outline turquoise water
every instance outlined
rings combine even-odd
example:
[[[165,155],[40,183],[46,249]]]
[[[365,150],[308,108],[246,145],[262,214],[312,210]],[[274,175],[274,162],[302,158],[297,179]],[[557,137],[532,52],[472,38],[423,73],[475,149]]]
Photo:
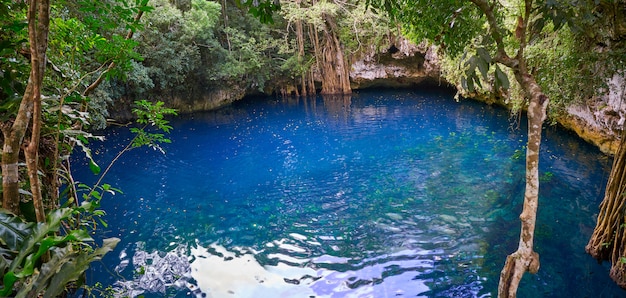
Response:
[[[89,282],[99,281],[129,295],[185,297],[193,293],[221,297],[496,297],[498,277],[506,256],[516,249],[519,237],[519,222],[524,186],[525,119],[516,119],[503,110],[467,100],[455,102],[448,90],[381,90],[354,93],[351,97],[304,99],[253,98],[214,112],[185,115],[173,120],[172,143],[165,146],[166,154],[150,149],[138,149],[123,156],[105,181],[124,191],[103,201],[110,227],[100,231],[102,237],[121,237],[119,247],[89,274]],[[585,254],[584,247],[590,235],[612,161],[596,149],[557,127],[544,128],[540,169],[542,180],[535,246],[541,258],[540,273],[523,277],[519,297],[617,297],[626,294],[608,279],[608,269]],[[108,141],[94,149],[101,164],[106,164],[131,136],[122,128],[107,131]],[[77,179],[88,183],[95,178],[79,169]]]

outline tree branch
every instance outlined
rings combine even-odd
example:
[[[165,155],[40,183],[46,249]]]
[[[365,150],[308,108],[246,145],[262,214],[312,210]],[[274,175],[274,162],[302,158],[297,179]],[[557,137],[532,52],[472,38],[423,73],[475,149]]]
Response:
[[[512,69],[518,68],[519,62],[519,57],[512,58],[506,53],[505,46],[501,33],[501,29],[499,26],[494,13],[493,6],[489,5],[488,0],[469,0],[473,3],[484,13],[486,18],[489,25],[489,31],[491,36],[495,41],[497,50],[496,55],[493,59],[497,62],[502,64]]]
[[[85,96],[89,94],[102,83],[105,74],[111,71],[116,65],[114,61],[109,64],[109,65],[106,70],[101,73],[100,74],[96,80],[91,84],[83,91],[82,95]],[[140,10],[135,17],[134,21],[138,23],[143,14],[143,10]],[[132,38],[134,34],[134,33],[133,29],[129,30],[125,39],[128,40]]]

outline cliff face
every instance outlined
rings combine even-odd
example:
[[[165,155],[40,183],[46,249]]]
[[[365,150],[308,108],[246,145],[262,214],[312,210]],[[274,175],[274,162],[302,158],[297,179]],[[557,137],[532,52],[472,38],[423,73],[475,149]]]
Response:
[[[427,84],[448,84],[441,80],[437,54],[434,48],[421,45],[417,46],[404,39],[399,39],[386,50],[379,53],[371,51],[359,59],[355,59],[352,63],[350,74],[351,85],[353,89],[361,89],[375,87],[410,87]]]
[[[607,80],[608,91],[606,89],[603,96],[592,98],[583,103],[570,105],[567,109],[567,114],[558,120],[564,126],[574,131],[582,138],[598,146],[600,150],[606,153],[613,154],[617,151],[621,134],[626,117],[626,103],[622,102],[626,95],[626,79],[622,76],[615,75]]]
[[[404,39],[399,39],[387,49],[377,53],[374,49],[358,58],[351,59],[350,80],[352,90],[381,87],[404,88],[428,85],[441,86],[449,86],[453,85],[441,78],[439,64],[439,59],[434,48],[421,45],[415,45]],[[622,76],[615,76],[607,79],[608,89],[603,96],[592,98],[583,103],[572,104],[567,109],[567,113],[556,120],[559,124],[575,132],[583,139],[595,145],[602,151],[608,154],[614,154],[618,147],[623,125],[626,120],[626,104],[622,104],[622,100],[626,95],[626,79]],[[229,104],[244,97],[247,92],[242,88],[218,88],[210,91],[198,92],[194,95],[184,96],[175,96],[165,99],[167,106],[174,108],[183,113],[212,110]],[[488,103],[494,103],[493,99],[483,100]]]
[[[371,53],[353,62],[350,74],[353,89],[360,89],[374,87],[410,87],[427,84],[446,85],[450,84],[441,78],[437,54],[433,48],[415,45],[405,40],[401,40],[382,53]],[[626,97],[626,79],[622,76],[614,76],[607,79],[608,90],[605,90],[604,95],[592,98],[583,103],[572,104],[567,108],[566,114],[556,119],[560,125],[575,132],[583,139],[595,145],[604,153],[613,154],[617,151],[623,125],[626,120],[626,103],[622,103],[622,99]],[[477,99],[491,104],[495,102],[505,104],[492,99]]]
[[[232,87],[226,88],[218,88],[213,90],[202,92],[198,95],[184,97],[178,97],[178,96],[170,98],[167,102],[169,106],[175,108],[181,113],[189,113],[199,111],[205,111],[214,110],[227,105],[235,101],[242,99],[246,94],[245,88]]]

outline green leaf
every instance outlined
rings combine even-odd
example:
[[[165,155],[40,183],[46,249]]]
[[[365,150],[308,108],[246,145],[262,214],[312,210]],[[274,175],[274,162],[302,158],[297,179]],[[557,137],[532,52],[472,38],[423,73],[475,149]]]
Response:
[[[480,57],[476,59],[478,68],[484,80],[487,81],[488,77],[489,64],[481,57]]]
[[[23,221],[18,217],[11,213],[3,209],[0,209],[0,243],[9,249],[1,248],[0,246],[0,272],[4,273],[8,269],[10,269],[13,264],[17,262],[16,259],[24,243],[31,233],[33,227],[33,223],[28,223]],[[13,272],[9,271],[5,275],[3,279],[4,288],[0,288],[0,296],[4,297],[12,293],[13,289],[13,285],[18,279]]]
[[[8,248],[8,249],[17,251],[21,248],[22,244],[31,232],[34,223],[25,222],[18,217],[14,215],[3,209],[0,209],[0,243]]]
[[[101,171],[101,170],[100,166],[97,165],[93,159],[89,159],[89,167],[93,174],[98,175]]]
[[[470,77],[468,81],[467,79],[467,90],[470,92],[474,92],[475,90],[474,80]]]
[[[4,287],[0,291],[0,295],[1,297],[5,297],[12,293],[13,291],[13,286],[17,280],[17,278],[13,272],[7,272],[3,278]]]
[[[95,261],[101,260],[104,255],[113,250],[120,241],[120,238],[109,238],[104,239],[102,247],[97,248],[93,253],[81,253],[70,261],[64,263],[63,266],[54,273],[47,289],[44,295],[44,298],[55,297],[64,290],[67,283],[77,280],[83,272],[87,270],[90,264]]]
[[[59,231],[60,222],[71,215],[71,209],[67,208],[61,208],[52,211],[48,214],[46,222],[36,224],[22,244],[16,257],[12,261],[4,278],[4,288],[0,292],[0,296],[6,296],[12,292],[13,285],[19,278],[23,278],[32,274],[34,270],[33,269],[40,256],[44,253],[47,248],[42,249],[40,243],[46,238],[48,234]],[[18,270],[24,260],[26,260],[22,270]]]
[[[472,56],[466,61],[465,65],[467,68],[465,72],[468,77],[473,73],[475,72],[475,69],[477,65],[477,56]]]
[[[88,242],[94,240],[83,230],[72,230],[68,235],[64,236],[48,236],[41,240],[38,248],[36,253],[29,255],[26,259],[23,270],[15,276],[22,277],[26,277],[31,275],[34,273],[34,269],[40,257],[53,247],[58,246],[67,242],[71,241]]]
[[[495,75],[496,81],[496,85],[501,87],[505,89],[507,89],[510,87],[510,83],[508,79],[508,77],[500,68],[496,63]]]
[[[480,58],[486,62],[484,63],[490,64],[492,63],[492,59],[489,53],[485,48],[481,47],[477,49],[477,53]]]

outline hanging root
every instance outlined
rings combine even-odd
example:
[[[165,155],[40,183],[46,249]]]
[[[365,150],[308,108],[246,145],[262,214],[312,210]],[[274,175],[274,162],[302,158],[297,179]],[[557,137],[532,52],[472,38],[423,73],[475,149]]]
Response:
[[[626,265],[623,261],[620,261],[613,263],[611,268],[610,271],[610,276],[620,287],[625,288],[626,288]]]
[[[600,211],[597,219],[597,223],[592,236],[585,248],[586,251],[600,262],[606,260],[611,261],[611,265],[610,276],[619,286],[626,289],[626,256],[626,229],[624,226],[625,222],[626,198],[626,130],[624,130],[619,148],[614,161],[608,181],[604,199],[600,206]]]

